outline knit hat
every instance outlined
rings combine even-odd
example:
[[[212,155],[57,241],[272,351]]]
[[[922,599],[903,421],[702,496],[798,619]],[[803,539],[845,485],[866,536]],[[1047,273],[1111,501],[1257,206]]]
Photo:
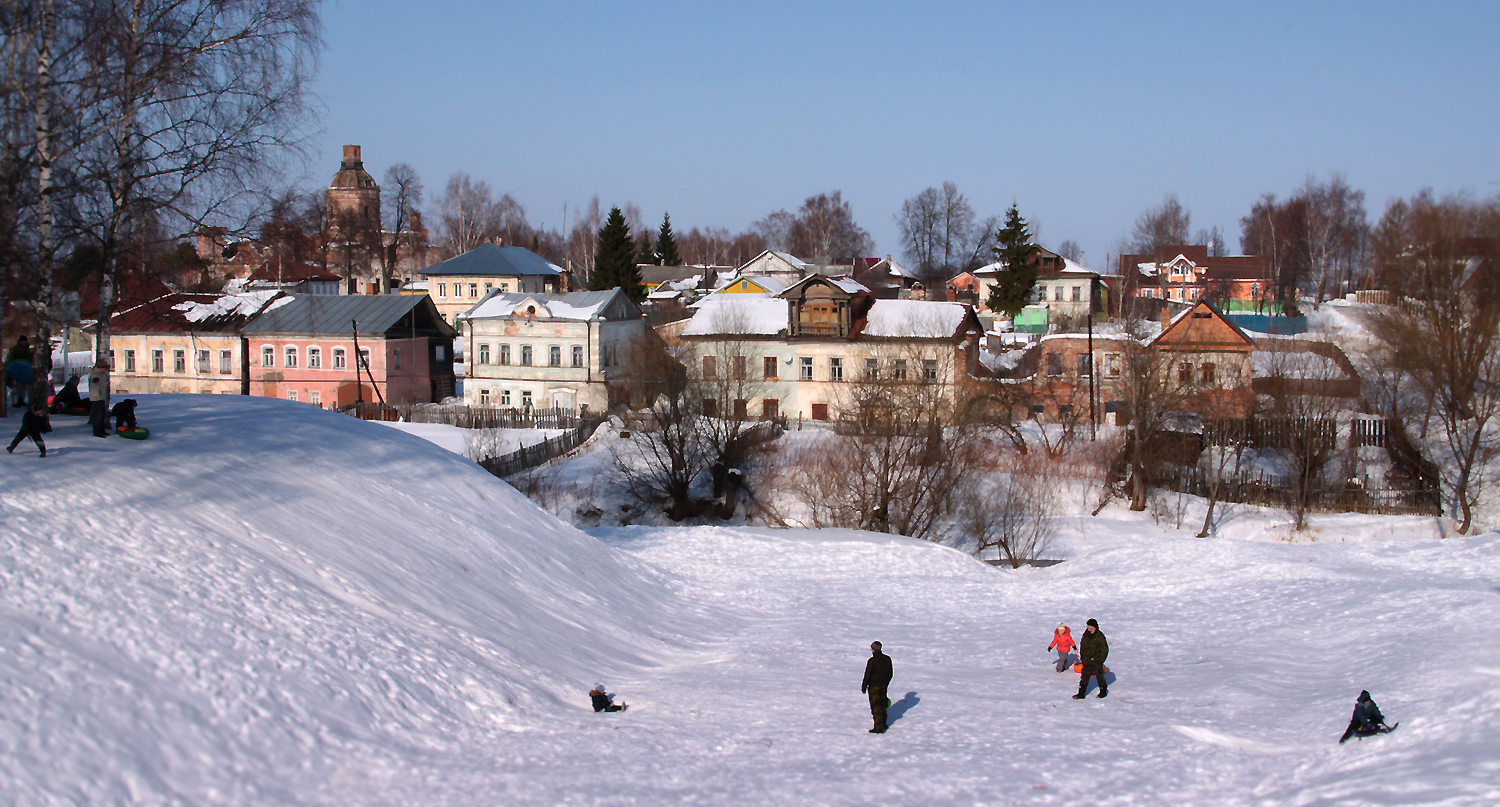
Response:
[[[879,641],[874,641],[870,646],[872,650],[877,651],[882,648],[882,643]]]
[[[601,683],[596,683],[593,687],[593,691],[599,691],[601,692],[605,690],[605,686]]]
[[[1093,627],[1097,628],[1099,627],[1096,619],[1092,618],[1088,619],[1086,624]]]

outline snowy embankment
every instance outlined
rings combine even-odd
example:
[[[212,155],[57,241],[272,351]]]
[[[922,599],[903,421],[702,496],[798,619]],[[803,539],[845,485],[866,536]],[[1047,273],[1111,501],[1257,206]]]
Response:
[[[0,672],[7,689],[0,711],[0,800],[6,803],[385,804],[1209,804],[1500,803],[1500,759],[1493,750],[1500,698],[1500,537],[1301,544],[1192,538],[1115,509],[1069,528],[1065,564],[1016,572],[993,569],[951,549],[901,538],[850,532],[732,528],[618,528],[587,535],[560,523],[462,458],[406,434],[290,402],[222,396],[139,396],[150,441],[93,440],[81,420],[58,418],[46,460],[26,448],[0,459]],[[1110,638],[1111,697],[1072,701],[1077,676],[1054,673],[1045,647],[1059,619],[1079,628],[1092,615]],[[858,685],[869,641],[879,638],[895,660],[891,732],[873,737]],[[1400,731],[1387,737],[1336,745],[1359,689],[1369,688]],[[632,705],[625,715],[592,714],[583,692],[600,679]]]

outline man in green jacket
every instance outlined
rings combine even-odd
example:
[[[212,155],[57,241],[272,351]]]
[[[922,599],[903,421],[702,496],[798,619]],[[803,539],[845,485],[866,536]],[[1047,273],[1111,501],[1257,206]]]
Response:
[[[1107,698],[1107,684],[1105,679],[1104,664],[1108,654],[1108,644],[1095,619],[1091,618],[1087,621],[1087,627],[1079,642],[1080,661],[1082,668],[1078,693],[1073,696],[1074,699],[1084,699],[1091,676],[1097,677],[1099,688],[1098,698]]]

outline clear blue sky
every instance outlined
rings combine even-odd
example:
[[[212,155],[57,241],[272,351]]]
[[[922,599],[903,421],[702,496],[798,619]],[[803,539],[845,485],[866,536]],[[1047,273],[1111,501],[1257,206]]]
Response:
[[[336,169],[342,143],[358,143],[377,181],[391,162],[415,165],[433,204],[450,174],[461,169],[522,201],[533,224],[559,227],[564,203],[638,204],[653,226],[669,210],[676,230],[709,224],[739,230],[778,207],[794,210],[807,195],[840,188],[882,253],[900,253],[893,217],[904,199],[947,179],[955,182],[983,217],[1017,202],[1046,245],[1076,239],[1098,267],[1142,211],[1176,191],[1198,227],[1222,226],[1238,252],[1239,219],[1262,193],[1289,194],[1311,173],[1340,172],[1365,193],[1372,221],[1390,199],[1427,187],[1488,197],[1500,190],[1500,3],[1346,3],[794,2],[430,2],[330,0],[323,12],[327,49],[317,87],[326,113],[306,186],[326,182]]]

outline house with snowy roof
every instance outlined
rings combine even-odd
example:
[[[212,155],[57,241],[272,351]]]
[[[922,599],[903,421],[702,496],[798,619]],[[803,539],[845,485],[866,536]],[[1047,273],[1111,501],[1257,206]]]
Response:
[[[905,298],[926,299],[927,292],[916,273],[893,260],[892,256],[888,255],[883,259],[875,258],[856,258],[851,274],[854,278],[871,289],[875,297],[890,299]]]
[[[628,353],[648,333],[641,311],[620,288],[603,291],[576,292],[558,295],[493,291],[458,318],[466,342],[464,400],[468,405],[506,407],[524,411],[551,409],[603,412],[622,396]]]
[[[512,293],[560,294],[563,290],[563,270],[528,249],[486,242],[460,255],[427,267],[418,273],[420,279],[427,281],[430,296],[445,320],[456,325],[458,316],[473,307],[490,292]]]
[[[706,383],[725,378],[736,390],[727,401],[704,400],[705,413],[737,418],[773,418],[783,416],[827,421],[851,413],[859,388],[873,384],[939,384],[951,396],[976,364],[981,326],[971,307],[957,303],[877,299],[869,288],[848,276],[809,275],[773,296],[725,295],[705,299],[679,335],[687,349],[689,376]]]
[[[330,408],[343,408],[358,402],[380,401],[395,404],[441,401],[455,393],[453,341],[457,331],[443,319],[429,297],[409,295],[297,295],[290,295],[252,318],[241,328],[249,358],[248,391],[250,395],[282,398]]]
[[[239,329],[254,316],[290,301],[280,291],[266,290],[225,294],[173,293],[130,307],[110,317],[111,388],[116,396],[136,393],[249,394],[248,347]]]
[[[1221,310],[1266,310],[1273,305],[1274,291],[1271,287],[1270,260],[1263,256],[1210,256],[1207,245],[1167,245],[1159,248],[1154,255],[1120,255],[1120,273],[1126,286],[1124,293],[1130,297],[1160,299],[1185,302],[1207,299],[1214,301]]]
[[[754,276],[780,279],[783,288],[797,281],[813,271],[810,264],[786,252],[766,250],[741,266],[735,274],[739,276]]]

